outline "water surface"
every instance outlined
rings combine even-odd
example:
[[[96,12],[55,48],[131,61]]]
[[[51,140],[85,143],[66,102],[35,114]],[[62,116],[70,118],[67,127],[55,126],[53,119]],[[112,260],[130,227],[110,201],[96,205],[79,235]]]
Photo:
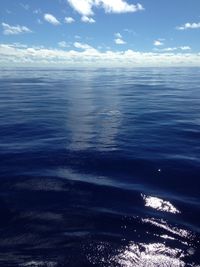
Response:
[[[196,267],[200,265],[200,193],[200,72],[200,68],[156,69],[1,69],[0,74],[0,208],[1,215],[0,226],[0,265],[5,267],[9,266],[120,266],[124,267],[133,266],[192,266]]]

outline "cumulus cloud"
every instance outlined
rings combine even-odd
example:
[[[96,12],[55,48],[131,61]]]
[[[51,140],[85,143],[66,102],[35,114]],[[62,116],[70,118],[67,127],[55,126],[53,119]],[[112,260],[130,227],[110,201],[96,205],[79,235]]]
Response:
[[[94,4],[94,0],[81,0],[83,1],[77,0],[68,0],[68,2],[72,8],[78,12],[79,14],[87,16],[93,15],[93,13],[92,8]]]
[[[119,13],[136,12],[144,9],[142,5],[138,3],[139,4],[128,4],[126,1],[122,0],[75,0],[68,0],[68,2],[72,8],[78,12],[80,14],[84,16],[91,16],[94,14],[93,9],[94,7],[98,7],[103,8],[106,13]]]
[[[155,40],[154,42],[154,46],[161,46],[165,44],[160,40]]]
[[[93,18],[86,16],[82,16],[81,20],[86,23],[95,23],[95,20]]]
[[[200,28],[200,22],[196,23],[185,23],[184,25],[176,27],[177,30],[183,30],[192,29],[196,29]]]
[[[44,13],[44,20],[45,20],[51,24],[55,25],[59,25],[60,23],[56,18],[56,17],[51,14],[46,13],[45,15]]]
[[[120,51],[110,51],[101,52],[97,50],[86,44],[76,43],[74,45],[75,48],[80,48],[82,51],[72,50],[67,51],[62,49],[50,49],[42,47],[28,47],[18,46],[10,44],[0,44],[0,62],[2,66],[11,65],[26,66],[76,66],[78,67],[83,66],[123,67],[146,66],[158,66],[162,67],[167,66],[200,66],[200,53],[174,53],[170,52],[166,53],[146,52],[142,52],[130,50]]]
[[[64,20],[65,23],[70,24],[76,21],[71,17],[65,17]]]
[[[3,30],[3,34],[6,35],[14,35],[26,33],[30,33],[32,32],[28,27],[24,26],[16,25],[17,26],[12,26],[8,24],[3,22],[2,24]]]
[[[132,4],[128,4],[126,1],[122,0],[99,0],[97,1],[96,1],[98,5],[103,7],[106,13],[120,13],[135,12],[140,11],[144,9],[142,5],[140,4],[135,4],[137,5]]]

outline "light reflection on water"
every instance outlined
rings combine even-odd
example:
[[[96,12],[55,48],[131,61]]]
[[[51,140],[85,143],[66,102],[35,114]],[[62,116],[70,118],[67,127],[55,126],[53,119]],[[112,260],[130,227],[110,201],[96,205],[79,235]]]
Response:
[[[145,205],[146,207],[150,207],[159,211],[167,212],[176,214],[181,212],[173,206],[169,201],[165,201],[160,198],[156,197],[142,195],[143,199],[144,199]]]
[[[151,224],[157,227],[165,230],[177,236],[191,240],[193,239],[193,236],[191,232],[187,230],[181,228],[175,227],[170,226],[172,225],[168,225],[168,224],[165,220],[161,219],[148,218],[146,219],[142,219],[142,222],[145,223]]]
[[[172,248],[168,247],[164,244],[160,243],[152,243],[148,244],[142,243],[137,244],[135,243],[130,243],[126,248],[122,249],[122,251],[115,258],[116,262],[121,265],[119,266],[126,267],[161,267],[159,266],[172,267],[170,266],[179,267],[186,266],[183,260],[182,260],[185,255],[184,254],[180,249]]]

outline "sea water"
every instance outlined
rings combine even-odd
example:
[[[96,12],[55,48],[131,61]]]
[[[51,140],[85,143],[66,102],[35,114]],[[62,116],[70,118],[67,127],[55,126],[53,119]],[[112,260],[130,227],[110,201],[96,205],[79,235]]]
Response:
[[[1,69],[0,74],[0,229],[0,266],[46,266],[51,267],[70,266],[120,266],[125,267],[144,266],[148,267],[171,266],[175,267],[190,266],[200,266],[200,68],[195,68],[87,69],[24,69],[14,69]]]

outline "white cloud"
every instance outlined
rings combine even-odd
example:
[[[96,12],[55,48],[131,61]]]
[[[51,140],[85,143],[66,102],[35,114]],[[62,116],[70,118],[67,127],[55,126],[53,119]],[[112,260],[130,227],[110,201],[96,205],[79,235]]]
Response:
[[[122,35],[119,33],[115,33],[115,37],[118,38],[122,38]]]
[[[79,49],[86,50],[90,49],[94,49],[94,48],[87,44],[82,43],[78,42],[74,42],[74,47]]]
[[[115,51],[109,51],[101,52],[86,44],[74,43],[75,47],[81,49],[81,51],[71,50],[68,51],[60,49],[51,49],[40,47],[23,47],[23,45],[0,44],[0,62],[1,66],[6,66],[10,65],[19,66],[78,66],[76,67],[85,66],[121,67],[158,66],[162,67],[187,66],[200,66],[200,53],[174,53],[170,52],[166,53],[146,52],[142,52],[129,50],[113,52]]]
[[[161,46],[165,44],[159,40],[155,40],[154,42],[154,46]]]
[[[177,47],[170,47],[162,49],[162,51],[171,52],[169,51],[174,51],[178,49]]]
[[[61,23],[51,14],[44,14],[44,20],[45,20],[51,24],[55,25],[59,25]]]
[[[192,29],[196,29],[200,28],[200,22],[196,23],[185,23],[184,25],[176,27],[177,30],[183,30]]]
[[[114,39],[115,43],[119,45],[126,44],[126,43],[123,39],[121,34],[119,32],[114,34],[116,38]]]
[[[58,41],[58,46],[62,48],[65,48],[71,46],[69,44],[64,41],[60,41],[59,43]]]
[[[65,17],[64,20],[65,23],[70,24],[76,21],[71,17]]]
[[[191,50],[191,47],[189,46],[181,46],[177,47],[169,47],[161,49],[155,48],[156,51],[165,52],[170,52],[179,50],[186,51]]]
[[[12,26],[8,24],[3,22],[2,24],[3,30],[3,34],[6,35],[15,35],[25,33],[30,33],[32,32],[28,27],[24,26],[16,25],[18,26]]]
[[[93,13],[92,8],[94,4],[94,0],[68,0],[68,2],[74,10],[75,10],[82,15],[88,16],[93,15]]]
[[[137,5],[132,4],[128,4],[126,1],[122,0],[96,0],[97,4],[103,7],[106,13],[120,13],[135,12],[140,11],[144,9],[142,5],[140,4],[135,4]]]
[[[135,4],[137,5],[132,4],[128,4],[126,1],[122,0],[75,0],[68,0],[68,2],[74,10],[75,10],[80,14],[84,16],[91,16],[94,14],[93,9],[95,7],[100,7],[104,9],[106,13],[121,13],[134,12],[139,11],[144,9],[142,5],[140,4]]]
[[[81,20],[86,23],[95,23],[95,20],[93,18],[86,16],[82,16]]]
[[[180,49],[185,51],[186,50],[191,50],[191,47],[189,46],[181,46]]]
[[[123,39],[117,38],[115,39],[115,43],[119,45],[123,44],[127,44],[126,43]]]

